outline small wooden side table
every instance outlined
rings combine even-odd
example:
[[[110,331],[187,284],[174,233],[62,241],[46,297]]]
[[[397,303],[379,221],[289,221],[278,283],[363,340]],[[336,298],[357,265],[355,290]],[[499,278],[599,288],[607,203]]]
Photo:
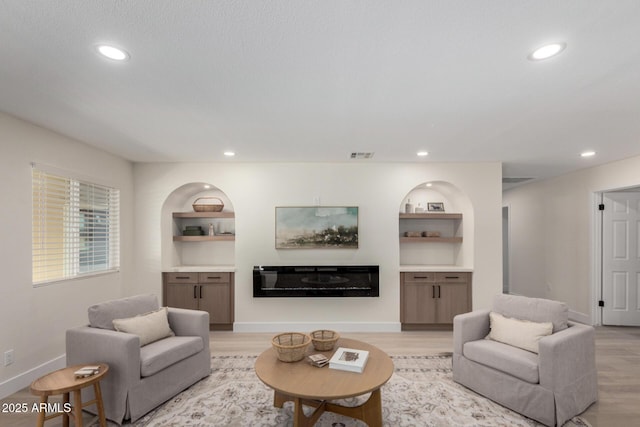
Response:
[[[98,364],[88,364],[72,366],[55,371],[36,380],[31,385],[30,390],[32,394],[41,396],[41,409],[38,413],[37,427],[43,427],[45,421],[59,416],[63,416],[63,427],[69,427],[69,415],[73,414],[76,427],[82,427],[82,408],[94,404],[96,404],[101,427],[106,427],[106,422],[100,386],[100,381],[109,370],[109,366],[103,362]],[[74,400],[73,409],[69,412],[63,411],[48,415],[44,409],[48,407],[48,396],[63,394],[63,408],[70,405],[69,393],[73,392],[74,394]],[[91,366],[99,366],[99,373],[83,378],[75,378],[74,372],[85,366]],[[93,386],[96,399],[82,403],[81,391],[84,387]]]

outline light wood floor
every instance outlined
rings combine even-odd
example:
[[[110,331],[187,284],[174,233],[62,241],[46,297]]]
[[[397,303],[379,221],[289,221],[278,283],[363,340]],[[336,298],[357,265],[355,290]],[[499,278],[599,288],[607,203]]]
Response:
[[[640,425],[640,328],[598,327],[596,331],[596,350],[599,390],[599,401],[581,415],[595,427],[624,426]],[[348,337],[368,342],[391,354],[434,354],[452,351],[452,333],[448,331],[431,331],[425,332],[381,333],[344,333]],[[257,354],[270,346],[271,333],[251,333],[211,332],[211,350],[217,354],[236,354],[240,353]],[[19,415],[0,412],[0,426],[25,427],[35,426],[36,414]],[[26,403],[30,406],[39,400],[26,389],[0,401],[2,403]],[[61,417],[44,423],[48,427],[62,426]]]

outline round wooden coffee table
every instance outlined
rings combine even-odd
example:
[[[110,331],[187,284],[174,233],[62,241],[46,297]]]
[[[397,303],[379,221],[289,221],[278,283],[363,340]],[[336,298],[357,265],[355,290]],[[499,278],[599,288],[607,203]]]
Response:
[[[61,369],[48,374],[34,381],[31,385],[30,390],[32,394],[41,396],[41,403],[42,408],[38,413],[37,426],[42,427],[46,420],[59,416],[63,416],[63,426],[69,426],[69,415],[71,412],[74,416],[75,426],[82,427],[82,408],[94,404],[97,406],[98,418],[102,427],[106,427],[106,422],[100,386],[100,381],[109,370],[109,366],[104,363],[92,364],[99,367],[98,373],[84,378],[75,378],[74,372],[85,366],[89,366],[90,364],[73,366]],[[46,416],[44,408],[48,407],[48,396],[63,394],[63,404],[62,411]],[[93,386],[96,399],[82,403],[81,392],[82,388]],[[69,406],[70,402],[69,395],[72,391],[74,394],[74,404],[73,409]]]
[[[287,363],[279,361],[273,347],[265,351],[256,359],[255,370],[260,380],[274,390],[274,406],[281,408],[286,401],[294,401],[294,426],[312,426],[325,411],[333,412],[362,420],[371,427],[382,426],[381,388],[392,376],[394,369],[393,363],[389,356],[375,346],[354,339],[340,338],[332,352],[316,352],[311,344],[306,354],[323,353],[329,358],[338,347],[343,347],[369,351],[369,358],[362,374],[358,373],[332,369],[327,366],[320,368],[310,365],[305,358],[299,362]],[[354,407],[345,407],[329,401],[362,395],[371,392],[369,399],[361,405]],[[302,404],[316,408],[310,417],[305,416],[302,410]]]

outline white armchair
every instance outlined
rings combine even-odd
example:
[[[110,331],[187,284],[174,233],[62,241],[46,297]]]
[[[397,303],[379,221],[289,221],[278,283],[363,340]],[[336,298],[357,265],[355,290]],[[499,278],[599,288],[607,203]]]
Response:
[[[563,303],[549,300],[509,295],[499,295],[495,298],[492,311],[510,319],[516,319],[539,323],[549,321],[552,325],[551,334],[536,340],[537,353],[507,343],[484,338],[490,333],[490,310],[479,310],[454,317],[454,336],[453,377],[455,381],[500,404],[548,426],[560,426],[573,417],[581,413],[597,400],[597,375],[595,363],[594,327],[568,321],[568,307]],[[515,330],[516,341],[521,339],[522,328]]]
[[[106,418],[119,424],[128,419],[134,422],[148,412],[196,382],[210,374],[209,313],[202,311],[169,308],[167,315],[169,326],[175,335],[158,340],[141,347],[140,335],[116,331],[113,325],[113,319],[130,318],[160,309],[155,295],[140,295],[133,297],[109,301],[89,307],[89,325],[68,330],[66,334],[67,365],[107,363],[111,369],[101,382],[101,386]]]

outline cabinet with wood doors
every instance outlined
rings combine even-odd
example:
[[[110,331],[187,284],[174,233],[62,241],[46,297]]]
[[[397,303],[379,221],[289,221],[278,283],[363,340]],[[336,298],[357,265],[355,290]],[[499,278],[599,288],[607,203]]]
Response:
[[[455,315],[472,311],[471,272],[439,272],[427,271],[425,272],[400,272],[400,285],[401,308],[400,313],[402,330],[445,329],[452,328],[453,319]]]
[[[208,311],[210,318],[210,330],[233,330],[234,314],[234,272],[164,272],[163,277],[163,305],[173,307]]]

